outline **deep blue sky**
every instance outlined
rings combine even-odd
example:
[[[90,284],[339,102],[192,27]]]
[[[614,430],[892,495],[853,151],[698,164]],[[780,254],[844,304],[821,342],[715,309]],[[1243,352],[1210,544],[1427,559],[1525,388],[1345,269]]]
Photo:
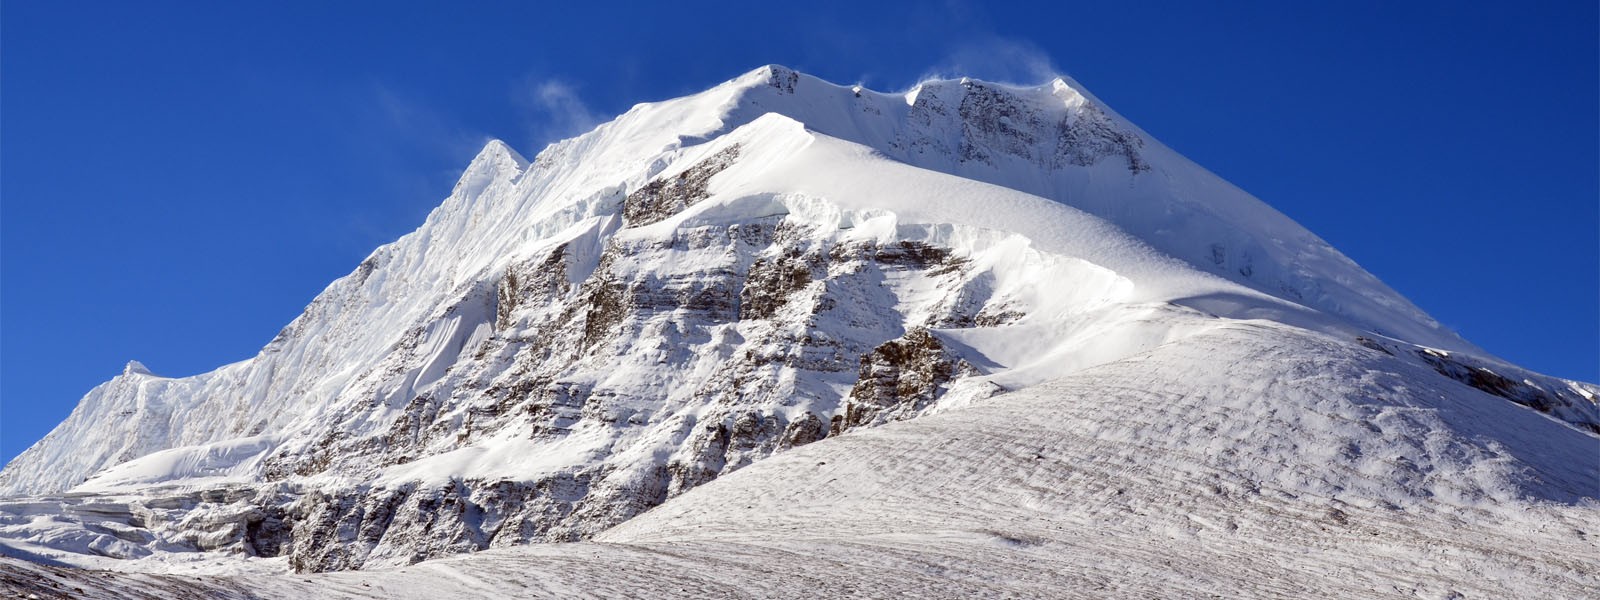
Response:
[[[285,3],[6,2],[0,12],[0,460],[9,460],[66,416],[82,394],[138,358],[160,375],[187,376],[250,357],[330,281],[352,269],[371,249],[416,228],[486,138],[501,137],[530,156],[547,142],[638,103],[697,91],[765,63],[781,63],[841,83],[895,91],[933,72],[1021,82],[1053,64],[1162,141],[1289,214],[1474,343],[1543,373],[1600,381],[1600,246],[1596,2],[1580,2],[1427,3],[1175,2],[928,3],[850,2],[794,8],[753,7],[769,3],[442,3]]]

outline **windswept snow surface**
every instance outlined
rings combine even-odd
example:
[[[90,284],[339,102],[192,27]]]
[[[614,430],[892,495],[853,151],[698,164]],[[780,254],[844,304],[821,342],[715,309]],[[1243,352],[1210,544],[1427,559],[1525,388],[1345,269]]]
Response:
[[[901,95],[833,85],[780,67],[764,67],[696,96],[643,105],[528,162],[500,142],[489,143],[429,220],[334,283],[255,358],[191,378],[160,378],[136,363],[89,394],[63,425],[0,471],[0,552],[34,561],[171,576],[112,577],[6,562],[0,584],[33,587],[51,578],[125,594],[422,597],[452,590],[556,596],[1036,596],[1576,596],[1596,588],[1600,438],[1595,386],[1532,374],[1475,349],[1290,219],[1169,150],[1064,78],[1030,89],[968,80],[928,81]],[[480,551],[394,571],[280,577],[278,572],[395,568],[426,559]],[[597,541],[522,548],[527,541]]]

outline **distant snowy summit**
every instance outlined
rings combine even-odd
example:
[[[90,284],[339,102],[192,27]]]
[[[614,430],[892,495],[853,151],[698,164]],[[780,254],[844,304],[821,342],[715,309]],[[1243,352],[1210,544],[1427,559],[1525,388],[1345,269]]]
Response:
[[[994,538],[1005,552],[1023,552],[1040,531],[991,532],[1035,519],[1088,506],[1117,506],[1050,531],[1111,522],[1139,540],[1173,528],[1127,516],[1208,489],[1241,522],[1277,527],[1297,511],[1471,511],[1504,516],[1536,505],[1593,502],[1600,415],[1593,385],[1534,374],[1478,350],[1294,221],[1165,147],[1065,77],[1027,88],[966,79],[926,81],[903,93],[878,93],[768,65],[696,95],[641,105],[583,135],[553,144],[528,161],[500,141],[488,143],[418,230],[380,248],[321,293],[255,357],[188,378],[156,378],[136,362],[88,394],[63,424],[0,473],[0,549],[67,563],[158,570],[177,564],[325,571],[378,568],[533,542],[651,538],[636,517],[680,534],[738,505],[748,525],[838,509],[887,536],[935,531],[893,494],[853,496],[862,489],[919,489],[963,530],[925,543]],[[932,493],[927,455],[954,491],[1010,508],[982,508]],[[996,473],[1027,474],[990,491]],[[1100,469],[1075,481],[1072,464]],[[811,458],[768,462],[793,450]]]

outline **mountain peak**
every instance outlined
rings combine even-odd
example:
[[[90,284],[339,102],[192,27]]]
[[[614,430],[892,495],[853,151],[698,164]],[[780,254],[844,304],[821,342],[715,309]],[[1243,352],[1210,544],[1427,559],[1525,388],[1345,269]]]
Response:
[[[143,364],[139,361],[135,360],[130,360],[126,364],[122,373],[124,375],[153,375],[153,373]]]
[[[0,472],[0,494],[206,494],[238,503],[176,502],[128,536],[129,519],[96,508],[81,527],[53,524],[56,543],[162,558],[169,549],[283,557],[297,571],[373,568],[484,548],[590,538],[707,482],[816,441],[829,453],[873,438],[855,431],[943,412],[896,468],[911,481],[926,481],[922,449],[1036,422],[1061,427],[945,458],[1000,456],[1028,490],[1059,463],[1112,465],[1123,486],[1123,465],[1094,458],[1109,447],[1128,448],[1128,462],[1170,455],[1211,461],[1219,482],[1262,482],[1293,496],[1406,508],[1441,497],[1479,503],[1530,496],[1566,501],[1594,488],[1594,469],[1567,459],[1600,428],[1594,388],[1544,377],[1483,357],[1310,232],[1138,131],[1065,75],[1030,87],[967,78],[928,80],[910,91],[887,93],[832,83],[770,64],[693,96],[641,105],[588,133],[549,145],[531,165],[503,142],[490,140],[420,229],[380,249],[321,294],[258,356],[196,376],[155,380],[140,362],[89,394],[63,425]],[[847,461],[802,459],[806,473],[830,477]],[[966,489],[991,489],[988,460],[975,462]],[[1194,488],[1189,465],[1149,477]],[[748,507],[751,496],[721,490],[698,495]],[[1483,422],[1512,433],[1479,449]],[[0,537],[36,539],[35,530],[5,526]],[[45,522],[8,513],[0,501],[0,523]],[[1542,439],[1555,439],[1559,453],[1528,452]],[[1105,489],[1066,482],[1049,489]],[[881,464],[853,458],[863,474]],[[970,420],[975,430],[941,429]]]
[[[480,165],[486,167],[519,171],[526,168],[529,161],[502,140],[490,138],[470,163],[469,170]]]

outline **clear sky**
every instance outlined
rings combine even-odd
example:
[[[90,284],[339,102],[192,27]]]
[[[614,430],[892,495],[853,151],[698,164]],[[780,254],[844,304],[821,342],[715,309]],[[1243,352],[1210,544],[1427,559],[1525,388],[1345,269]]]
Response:
[[[667,3],[5,2],[0,11],[0,460],[8,460],[63,420],[84,393],[137,358],[158,374],[183,377],[250,357],[332,280],[348,272],[376,247],[417,227],[485,139],[501,138],[527,154],[641,103],[699,91],[762,64],[779,63],[837,82],[897,91],[932,73],[1032,83],[1054,69],[1071,75],[1144,130],[1301,222],[1472,342],[1535,371],[1600,381],[1600,169],[1596,2],[1573,2],[1106,2],[788,3]]]

